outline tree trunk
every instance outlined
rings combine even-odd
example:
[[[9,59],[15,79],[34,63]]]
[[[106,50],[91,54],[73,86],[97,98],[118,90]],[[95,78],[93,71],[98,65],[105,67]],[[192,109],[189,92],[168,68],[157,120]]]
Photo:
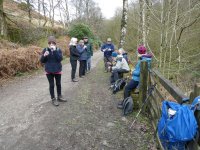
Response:
[[[69,15],[68,4],[68,0],[65,0],[65,10],[66,8],[65,13],[66,17],[65,15],[66,18],[65,21],[66,19],[65,23],[65,27],[69,27],[69,19],[70,21]]]
[[[146,9],[144,0],[139,0],[140,10],[140,44],[145,45],[146,43],[146,32],[145,17],[145,7]]]
[[[128,0],[123,0],[123,9],[121,23],[121,34],[120,39],[119,48],[123,48],[125,42],[125,38],[127,30],[127,26],[128,12]]]
[[[43,27],[45,27],[47,22],[46,11],[44,0],[42,0],[43,13],[45,21],[44,22]]]
[[[32,20],[31,11],[31,7],[30,0],[27,0],[28,12],[29,22],[30,24]]]
[[[38,0],[38,6],[39,18],[38,23],[40,27],[41,25],[41,0]]]
[[[0,0],[0,36],[3,37],[7,37],[7,27],[6,22],[5,15],[3,11],[3,0]]]

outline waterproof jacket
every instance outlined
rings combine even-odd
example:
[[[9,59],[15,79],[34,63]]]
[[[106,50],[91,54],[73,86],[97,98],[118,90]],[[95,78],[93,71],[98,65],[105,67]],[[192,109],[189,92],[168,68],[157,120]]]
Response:
[[[61,62],[63,58],[62,52],[61,49],[57,48],[55,48],[57,49],[53,51],[49,48],[44,48],[46,49],[43,49],[41,58],[40,59],[41,62],[45,64],[45,71],[49,73],[57,73],[62,71],[62,66]],[[44,53],[47,51],[49,51],[49,55],[45,56],[44,57]]]
[[[89,59],[92,55],[93,57],[93,48],[91,44],[91,43],[86,42],[84,43],[87,47],[87,56]]]
[[[129,66],[127,62],[123,57],[122,55],[118,55],[117,57],[117,61],[115,66],[112,67],[112,70],[118,69],[122,69],[127,71],[131,71],[130,70]]]
[[[70,46],[70,60],[78,60],[80,56],[80,54],[76,47],[77,46],[71,45]]]
[[[79,61],[80,60],[87,60],[87,48],[84,48],[84,45],[79,45],[81,44],[77,45],[77,49],[80,55]]]
[[[147,61],[148,65],[148,69],[150,69],[150,68],[152,57],[149,56],[149,55],[145,55],[141,57],[140,58],[137,63],[134,70],[133,69],[132,75],[132,79],[139,82],[140,80],[140,67],[141,61]]]
[[[101,51],[104,52],[104,57],[107,57],[108,58],[112,56],[112,52],[114,52],[114,46],[111,42],[111,44],[106,43],[101,47]]]

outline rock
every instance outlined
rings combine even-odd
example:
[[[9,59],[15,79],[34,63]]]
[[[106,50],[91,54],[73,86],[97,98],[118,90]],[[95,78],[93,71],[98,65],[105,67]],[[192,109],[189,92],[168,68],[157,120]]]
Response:
[[[114,123],[110,122],[107,124],[107,127],[114,127],[116,125]]]

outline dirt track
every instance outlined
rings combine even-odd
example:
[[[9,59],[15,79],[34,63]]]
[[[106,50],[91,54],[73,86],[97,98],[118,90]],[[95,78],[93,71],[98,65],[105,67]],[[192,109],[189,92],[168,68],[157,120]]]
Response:
[[[71,65],[67,64],[63,66],[62,87],[63,95],[68,99],[68,103],[60,103],[59,107],[52,106],[48,90],[48,83],[44,73],[27,79],[14,82],[14,84],[3,87],[0,88],[0,149],[3,150],[90,150],[135,150],[154,149],[152,145],[152,136],[144,130],[151,130],[142,123],[138,123],[133,132],[128,132],[127,127],[130,123],[132,117],[125,118],[121,116],[121,111],[116,108],[117,101],[108,89],[108,80],[109,74],[103,72],[102,54],[98,51],[94,56],[92,62],[93,68],[91,73],[77,83],[72,83],[70,77]]]

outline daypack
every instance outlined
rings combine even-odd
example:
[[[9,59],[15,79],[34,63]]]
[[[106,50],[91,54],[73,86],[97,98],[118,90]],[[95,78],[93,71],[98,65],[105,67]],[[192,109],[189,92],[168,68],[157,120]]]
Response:
[[[174,150],[172,149],[180,150],[184,150],[186,142],[189,141],[193,140],[195,135],[196,135],[198,126],[194,115],[194,111],[190,109],[190,106],[186,105],[181,105],[177,103],[168,101],[163,101],[162,104],[162,115],[158,123],[158,134],[162,144],[165,150]]]
[[[112,88],[113,92],[113,94],[114,94],[122,89],[123,89],[126,84],[126,79],[125,79],[121,78],[123,79],[118,79],[114,84]]]
[[[127,115],[133,112],[133,100],[131,96],[126,98],[125,98],[122,103],[123,109],[122,110],[122,114],[126,116]]]

